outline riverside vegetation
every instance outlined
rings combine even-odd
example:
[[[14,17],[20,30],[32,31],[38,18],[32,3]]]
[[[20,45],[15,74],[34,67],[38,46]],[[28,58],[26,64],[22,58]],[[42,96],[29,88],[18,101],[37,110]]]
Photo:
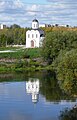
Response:
[[[1,50],[5,50],[7,49],[15,51],[16,52],[4,53],[0,53],[0,72],[8,70],[6,71],[12,70],[16,71],[35,70],[49,69],[55,71],[58,80],[60,80],[65,84],[64,89],[68,88],[69,91],[69,87],[73,87],[71,83],[74,82],[73,86],[75,83],[76,85],[77,75],[77,28],[61,27],[52,27],[42,28],[45,32],[45,38],[43,42],[42,48],[26,49],[12,48],[14,47],[8,48],[4,47],[7,45],[17,44],[21,44],[24,45],[25,43],[25,34],[28,28],[21,28],[21,27],[17,25],[13,25],[9,28],[5,28],[7,29],[0,30],[0,48]],[[68,82],[68,87],[67,85]],[[3,59],[5,60],[2,60]]]
[[[49,70],[54,72],[55,80],[57,80],[59,85],[60,85],[60,89],[62,89],[68,96],[72,96],[75,98],[77,98],[77,28],[59,27],[54,27],[42,28],[45,32],[45,38],[43,42],[43,44],[41,48],[27,49],[22,48],[18,48],[10,47],[12,48],[5,47],[6,45],[21,44],[25,45],[25,33],[27,29],[28,28],[24,29],[14,25],[10,28],[4,29],[5,30],[0,30],[0,50],[13,50],[13,52],[5,53],[0,53],[0,72],[17,71],[15,72],[33,71]],[[47,84],[46,82],[46,87],[44,88],[47,92]],[[62,119],[64,120],[66,118],[62,118],[62,115],[61,118]],[[61,114],[63,115],[64,114],[65,116],[65,112]],[[67,112],[70,113],[70,110]],[[51,85],[50,82],[49,85]]]

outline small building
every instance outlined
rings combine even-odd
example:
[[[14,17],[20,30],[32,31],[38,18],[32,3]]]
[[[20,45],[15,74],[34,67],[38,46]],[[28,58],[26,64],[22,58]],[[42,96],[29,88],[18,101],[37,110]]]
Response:
[[[6,25],[2,24],[0,24],[0,29],[2,29],[6,28]]]
[[[45,27],[45,24],[40,24],[39,27]]]
[[[32,98],[32,102],[35,103],[37,103],[38,99],[39,91],[39,80],[37,79],[33,80],[35,79],[29,79],[28,83],[27,81],[26,84],[26,90],[27,94],[31,94]]]
[[[37,19],[34,19],[32,22],[32,29],[27,31],[26,34],[26,48],[32,48],[41,47],[42,46],[42,42],[44,38],[44,35],[45,37],[44,31],[39,28],[39,23]]]

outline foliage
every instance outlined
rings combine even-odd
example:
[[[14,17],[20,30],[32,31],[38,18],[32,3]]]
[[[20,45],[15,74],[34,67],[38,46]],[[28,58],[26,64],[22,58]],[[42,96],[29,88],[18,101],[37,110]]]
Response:
[[[60,51],[63,50],[71,50],[73,48],[77,48],[77,32],[75,31],[65,31],[59,30],[61,31],[55,31],[49,32],[47,33],[45,38],[43,42],[42,54],[45,59],[51,64],[54,60],[59,54]]]
[[[59,120],[77,120],[77,106],[75,106],[71,109],[65,109],[65,110],[61,112],[61,114],[59,118],[61,119]]]
[[[76,92],[77,92],[76,88],[77,84],[77,29],[71,28],[66,29],[66,30],[63,28],[58,28],[60,27],[56,28],[54,27],[52,30],[52,31],[46,33],[46,36],[43,42],[42,55],[44,59],[48,62],[48,65],[49,63],[52,69],[53,67],[53,69],[56,73],[58,81],[59,80],[60,80],[59,82],[60,88],[64,90],[66,92],[68,92],[68,94],[73,94],[71,95],[77,96]]]
[[[9,45],[13,45],[13,44],[17,45],[18,43],[19,45],[23,44],[21,45],[25,44],[26,40],[26,34],[27,28],[23,28],[12,26],[14,27],[3,29],[4,30],[0,30],[0,47]]]
[[[16,24],[14,24],[9,27],[11,28],[20,28],[20,26]]]
[[[65,74],[67,76],[62,75],[65,77],[67,77],[63,79],[68,79],[66,78],[71,79],[71,78],[69,77],[73,74],[73,79],[76,79],[77,77],[77,49],[73,49],[69,51],[60,51],[60,53],[57,58],[56,58],[52,64],[57,71],[57,73]],[[60,81],[62,78],[59,77]],[[70,76],[68,75],[70,74]]]
[[[63,90],[70,92],[68,93],[72,92],[74,95],[75,88],[74,86],[77,85],[77,49],[73,49],[69,51],[61,51],[57,58],[56,58],[52,64],[52,65],[54,68],[56,72],[58,80],[61,80],[60,85],[61,83],[61,88],[65,89]]]

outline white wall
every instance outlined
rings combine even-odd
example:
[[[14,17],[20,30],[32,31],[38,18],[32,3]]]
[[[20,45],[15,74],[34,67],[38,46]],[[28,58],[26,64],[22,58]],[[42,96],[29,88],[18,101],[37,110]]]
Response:
[[[37,30],[28,30],[26,33],[26,48],[31,48],[31,40],[35,41],[34,42],[34,47],[39,47],[40,35],[39,31]],[[37,33],[37,37],[36,39],[36,35]],[[32,36],[33,34],[33,38]],[[28,37],[28,35],[29,35],[29,36]]]
[[[33,23],[32,21],[32,29],[38,29],[39,27],[39,23],[34,21]]]

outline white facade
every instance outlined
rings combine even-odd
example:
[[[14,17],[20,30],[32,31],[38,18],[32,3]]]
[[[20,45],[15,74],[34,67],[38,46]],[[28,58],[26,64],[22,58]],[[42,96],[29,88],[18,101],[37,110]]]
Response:
[[[26,33],[26,48],[31,48],[40,47],[44,38],[44,31],[40,29],[39,28],[39,24],[38,20],[34,19],[32,22],[32,30],[28,30]]]
[[[34,81],[33,82],[31,78],[27,83],[26,81],[26,91],[29,95],[30,93],[32,97],[32,102],[35,103],[38,101],[39,89],[39,80],[37,79],[34,80],[33,78]]]

